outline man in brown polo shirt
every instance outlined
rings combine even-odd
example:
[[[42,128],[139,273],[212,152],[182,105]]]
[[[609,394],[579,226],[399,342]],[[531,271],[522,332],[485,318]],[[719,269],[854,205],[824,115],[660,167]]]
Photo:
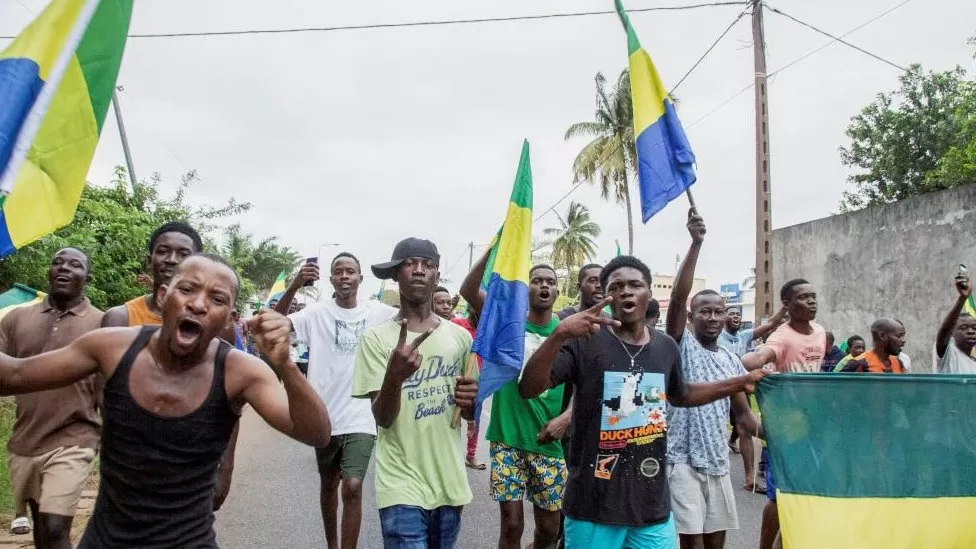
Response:
[[[97,406],[101,383],[94,375],[64,388],[17,396],[16,419],[8,445],[8,464],[16,512],[29,506],[34,522],[34,544],[39,549],[71,549],[69,537],[74,514],[99,444],[100,422]],[[13,310],[0,321],[0,351],[19,358],[25,358],[65,346],[85,333],[99,328],[104,313],[92,306],[83,291],[90,278],[88,258],[82,251],[66,247],[55,254],[48,271],[49,295],[43,302]]]

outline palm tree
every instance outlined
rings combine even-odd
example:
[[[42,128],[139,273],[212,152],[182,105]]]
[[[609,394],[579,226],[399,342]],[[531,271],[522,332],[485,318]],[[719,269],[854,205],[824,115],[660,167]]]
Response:
[[[607,201],[611,197],[626,208],[628,228],[628,253],[633,255],[634,235],[633,218],[629,182],[636,173],[636,154],[634,133],[633,110],[628,70],[623,70],[612,89],[608,89],[606,79],[600,72],[595,76],[597,103],[594,121],[574,123],[567,129],[565,136],[566,141],[580,136],[593,138],[577,155],[573,165],[574,175],[573,183],[587,182],[600,185],[602,197]]]
[[[599,236],[601,232],[600,226],[591,219],[589,210],[579,202],[571,201],[565,217],[559,216],[560,227],[544,229],[544,234],[553,237],[552,244],[552,259],[556,267],[565,267],[567,274],[564,291],[568,293],[572,286],[568,283],[574,272],[587,261],[592,259],[596,253],[596,245],[593,239]]]
[[[286,270],[290,274],[300,262],[301,256],[293,250],[277,243],[277,237],[269,237],[255,244],[253,236],[242,229],[241,225],[235,223],[223,229],[223,242],[219,249],[221,253],[235,269],[242,280],[241,300],[245,300],[251,297],[251,293],[265,291],[273,285],[275,279],[282,270]],[[312,288],[303,288],[304,292]]]

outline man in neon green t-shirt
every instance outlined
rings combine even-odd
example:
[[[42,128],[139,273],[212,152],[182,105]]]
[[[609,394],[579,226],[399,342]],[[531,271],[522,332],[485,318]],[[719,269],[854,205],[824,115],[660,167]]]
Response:
[[[562,385],[548,390],[533,399],[524,399],[519,395],[518,380],[514,380],[494,392],[491,417],[485,438],[490,442],[490,484],[493,497],[500,505],[501,514],[499,548],[519,548],[524,527],[523,498],[526,492],[533,505],[536,528],[532,548],[541,549],[553,546],[559,534],[562,499],[567,473],[563,450],[560,440],[570,421],[570,412],[561,415],[564,389]],[[552,309],[558,294],[556,273],[550,265],[536,265],[529,272],[529,310],[527,314],[524,359],[528,358],[554,330],[559,320]],[[485,300],[480,284],[488,258],[486,254],[466,277],[459,292],[479,314]]]
[[[354,364],[352,397],[372,399],[371,409],[377,425],[375,488],[385,549],[396,549],[411,547],[454,548],[460,527],[461,508],[473,499],[466,475],[458,432],[451,427],[455,406],[460,409],[462,418],[471,419],[478,381],[463,375],[470,351],[471,337],[463,328],[432,314],[431,301],[439,276],[439,253],[432,242],[410,238],[397,244],[390,262],[371,266],[374,275],[383,280],[392,278],[399,286],[401,308],[398,317],[366,330],[360,339]]]

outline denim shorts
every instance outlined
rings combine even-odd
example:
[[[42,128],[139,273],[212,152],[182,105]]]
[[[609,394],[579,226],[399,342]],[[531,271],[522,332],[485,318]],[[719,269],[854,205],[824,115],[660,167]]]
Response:
[[[379,510],[384,545],[384,549],[454,549],[459,534],[462,507],[444,506],[429,510],[414,506],[394,505]]]

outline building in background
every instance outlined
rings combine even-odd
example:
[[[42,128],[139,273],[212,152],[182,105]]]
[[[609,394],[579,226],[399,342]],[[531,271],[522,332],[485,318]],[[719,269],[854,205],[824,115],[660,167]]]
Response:
[[[661,322],[663,323],[666,318],[671,293],[675,279],[675,275],[669,275],[654,273],[652,276],[652,296],[659,302],[661,311]],[[706,288],[706,280],[703,278],[695,278],[689,296],[690,296]]]

